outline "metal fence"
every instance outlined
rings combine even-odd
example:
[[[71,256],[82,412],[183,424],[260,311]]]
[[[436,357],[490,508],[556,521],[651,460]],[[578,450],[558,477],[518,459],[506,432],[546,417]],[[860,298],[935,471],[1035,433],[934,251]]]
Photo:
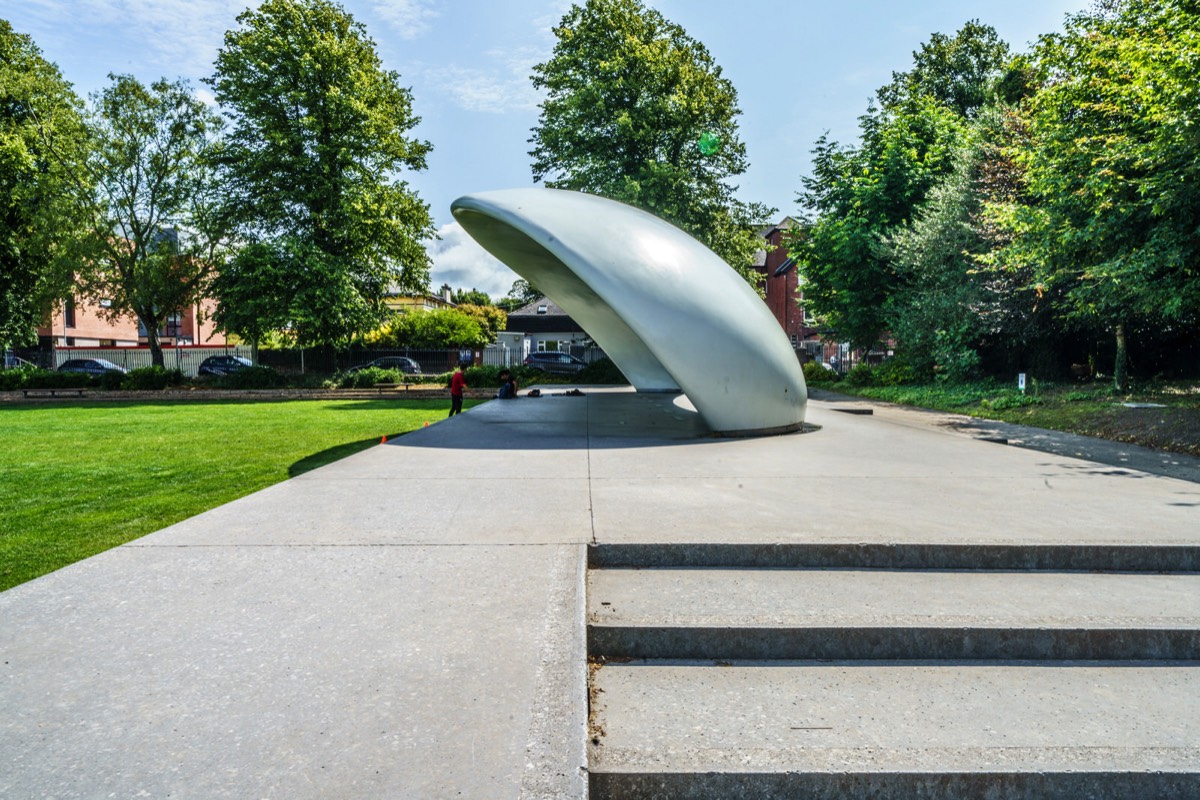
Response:
[[[417,362],[424,374],[438,374],[452,371],[461,363],[512,368],[523,363],[526,354],[522,349],[495,344],[480,348],[442,349],[354,347],[340,350],[330,347],[279,349],[259,349],[256,363],[287,373],[304,374],[332,374],[388,356],[405,356]],[[102,358],[128,370],[152,365],[151,354],[147,347],[72,347],[51,349],[23,349],[11,351],[12,362],[4,366],[17,366],[17,359],[54,370],[68,359]],[[195,377],[200,364],[209,356],[228,354],[255,360],[251,346],[196,346],[163,347],[164,365],[166,369],[180,369],[186,377]],[[572,347],[570,353],[588,363],[607,357],[599,347]]]
[[[55,369],[67,360],[89,358],[104,359],[128,370],[152,365],[151,349],[144,347],[107,347],[103,348],[73,347],[69,348],[58,348],[53,351],[53,362],[50,367]],[[179,369],[186,377],[195,377],[201,363],[210,356],[226,354],[250,358],[252,350],[249,346],[180,346],[163,349],[164,368],[169,369]]]
[[[259,363],[287,373],[319,373],[330,374],[371,363],[379,358],[401,356],[417,361],[423,374],[438,374],[452,371],[461,363],[490,366],[511,367],[522,363],[526,354],[520,349],[496,345],[479,348],[443,349],[403,348],[377,348],[355,347],[339,350],[330,347],[259,350]],[[589,363],[605,356],[600,347],[572,348],[571,353]]]

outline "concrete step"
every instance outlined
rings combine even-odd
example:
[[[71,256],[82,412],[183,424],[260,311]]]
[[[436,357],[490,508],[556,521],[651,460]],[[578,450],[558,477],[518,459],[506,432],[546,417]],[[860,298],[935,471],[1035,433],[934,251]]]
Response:
[[[634,662],[593,667],[590,726],[590,787],[593,800],[612,798],[893,798],[1152,798],[1176,800],[1200,797],[1200,663],[979,662],[833,663],[794,662],[714,664]]]
[[[590,655],[607,658],[690,659],[1043,659],[1200,660],[1200,574],[808,570],[678,569],[592,570],[588,577],[588,642]]]
[[[589,566],[593,568],[636,567],[725,567],[1002,570],[1200,572],[1200,545],[1171,543],[1137,542],[1137,531],[1131,531],[1130,544],[1092,543],[919,543],[852,541],[837,542],[737,543],[600,543],[589,547]]]

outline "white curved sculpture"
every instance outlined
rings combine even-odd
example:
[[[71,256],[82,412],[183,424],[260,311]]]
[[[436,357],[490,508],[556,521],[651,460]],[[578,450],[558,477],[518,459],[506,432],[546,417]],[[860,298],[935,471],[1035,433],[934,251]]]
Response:
[[[600,345],[638,391],[683,391],[712,430],[724,434],[772,433],[798,429],[803,423],[807,398],[805,381],[794,351],[764,303],[721,258],[686,233],[656,217],[622,203],[577,192],[532,188],[489,192],[463,196],[452,204],[453,215],[476,241],[562,307]]]

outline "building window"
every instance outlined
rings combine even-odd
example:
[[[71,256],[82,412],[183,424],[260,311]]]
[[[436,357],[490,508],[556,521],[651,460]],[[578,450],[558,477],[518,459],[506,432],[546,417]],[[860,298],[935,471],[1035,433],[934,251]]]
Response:
[[[76,327],[75,305],[73,297],[66,297],[64,304],[64,321],[65,327],[73,328]]]
[[[170,338],[178,338],[182,333],[182,313],[176,312],[169,315],[163,327],[162,336]]]
[[[548,340],[538,340],[537,352],[561,352],[569,348],[570,341]]]

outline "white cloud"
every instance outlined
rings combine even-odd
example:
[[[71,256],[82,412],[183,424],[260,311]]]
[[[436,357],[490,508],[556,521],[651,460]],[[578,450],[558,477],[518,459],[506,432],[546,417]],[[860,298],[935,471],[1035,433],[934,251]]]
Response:
[[[541,100],[541,95],[530,83],[531,68],[545,57],[543,49],[533,47],[521,47],[510,51],[490,50],[482,55],[495,66],[483,68],[472,68],[450,65],[425,69],[425,74],[438,90],[466,110],[489,113],[503,113],[536,109]]]
[[[215,107],[217,103],[216,99],[212,92],[206,88],[202,87],[194,90],[194,96],[200,101],[211,108]]]
[[[441,226],[438,231],[439,239],[427,243],[426,248],[432,260],[431,285],[436,288],[446,283],[456,289],[477,289],[496,299],[507,295],[513,283],[519,276],[479,246],[456,221]]]
[[[432,8],[429,0],[377,0],[371,4],[375,14],[386,23],[402,39],[411,40],[428,31],[430,26],[430,20],[438,16],[438,12]]]

